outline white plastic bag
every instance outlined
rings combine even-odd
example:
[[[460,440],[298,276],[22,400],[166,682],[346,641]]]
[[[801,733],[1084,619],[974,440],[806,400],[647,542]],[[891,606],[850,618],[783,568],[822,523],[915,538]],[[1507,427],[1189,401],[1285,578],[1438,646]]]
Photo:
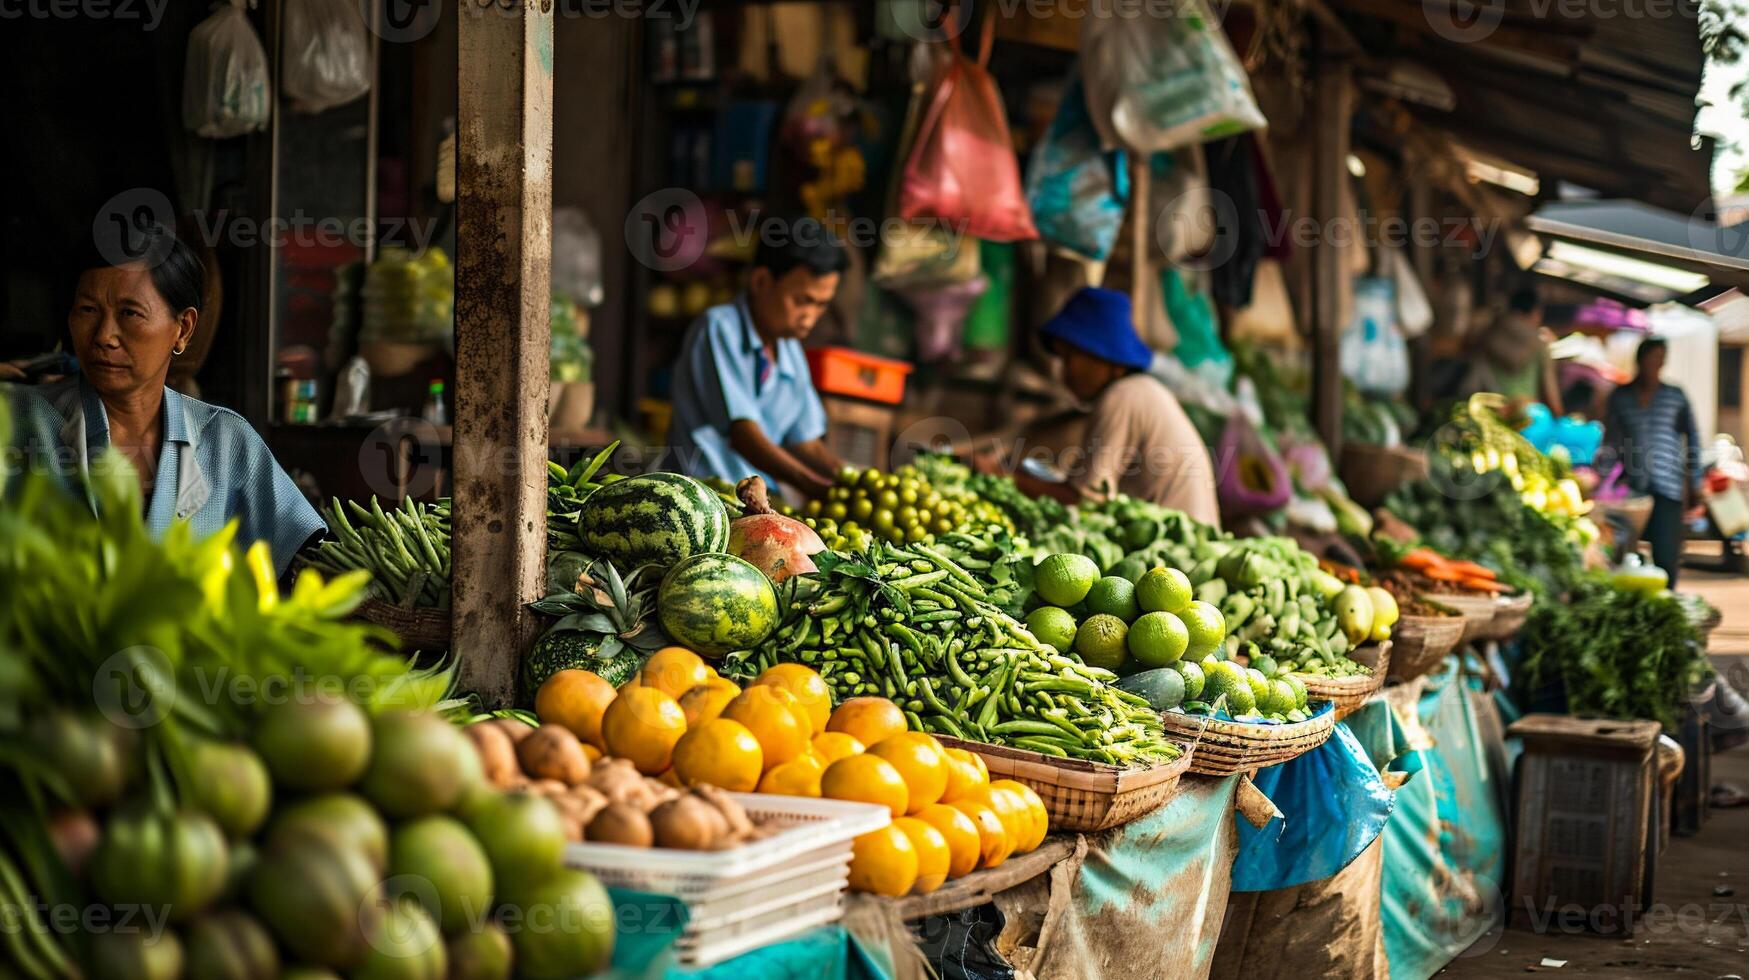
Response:
[[[1105,148],[1147,152],[1173,150],[1264,127],[1266,122],[1252,95],[1247,74],[1205,0],[1168,0],[1169,10],[1150,16],[1088,18],[1082,30],[1080,54],[1085,76],[1087,104]]]
[[[554,209],[552,220],[552,250],[551,289],[553,293],[567,297],[583,308],[593,308],[600,305],[604,297],[602,269],[602,245],[599,233],[585,212],[578,207],[559,207]]]
[[[222,139],[262,130],[268,123],[271,111],[270,73],[266,53],[247,17],[244,0],[231,0],[198,25],[190,33],[185,64],[183,119],[186,128],[202,137]]]
[[[1417,274],[1401,248],[1388,245],[1385,249],[1385,263],[1396,290],[1397,322],[1404,337],[1412,339],[1422,336],[1434,325],[1435,315],[1431,302]]]
[[[1343,376],[1366,394],[1390,397],[1399,395],[1408,387],[1410,368],[1406,344],[1396,322],[1396,298],[1393,280],[1381,277],[1359,277],[1354,282],[1355,315],[1340,339],[1339,359]]]
[[[369,92],[372,79],[369,37],[356,0],[286,0],[283,17],[284,53],[282,87],[294,110],[314,114],[352,101]]]

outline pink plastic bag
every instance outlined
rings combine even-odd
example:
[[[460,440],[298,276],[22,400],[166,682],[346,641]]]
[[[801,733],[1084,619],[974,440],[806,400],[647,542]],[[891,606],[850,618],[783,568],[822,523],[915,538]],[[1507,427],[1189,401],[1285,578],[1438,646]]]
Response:
[[[898,211],[906,219],[936,219],[947,222],[964,235],[992,241],[1034,240],[1038,237],[1026,199],[1001,97],[986,67],[993,39],[994,20],[986,17],[977,61],[967,58],[956,49],[943,62],[931,84],[932,94],[901,176]]]
[[[1217,493],[1223,518],[1235,518],[1271,512],[1285,506],[1292,496],[1292,478],[1287,463],[1263,435],[1256,430],[1242,412],[1234,412],[1228,419],[1216,453],[1218,476]]]

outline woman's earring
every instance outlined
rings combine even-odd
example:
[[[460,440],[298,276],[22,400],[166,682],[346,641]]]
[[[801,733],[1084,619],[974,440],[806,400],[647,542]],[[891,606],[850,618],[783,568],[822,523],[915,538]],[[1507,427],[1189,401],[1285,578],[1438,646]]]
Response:
[[[173,348],[173,356],[179,356],[185,352],[186,345]]]

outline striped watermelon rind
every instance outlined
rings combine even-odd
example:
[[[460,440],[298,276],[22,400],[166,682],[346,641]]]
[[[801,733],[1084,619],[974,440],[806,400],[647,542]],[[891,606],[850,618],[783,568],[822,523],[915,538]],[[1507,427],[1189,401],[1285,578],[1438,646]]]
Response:
[[[617,481],[603,486],[591,493],[581,506],[578,519],[583,551],[627,570],[651,564],[666,570],[689,556],[726,550],[730,523],[725,505],[717,494],[698,480],[676,473],[658,472]]]
[[[690,556],[671,568],[660,585],[657,599],[659,620],[671,638],[697,652],[718,657],[759,645],[777,625],[778,609],[776,593],[766,575],[749,562],[729,554],[709,553]]]

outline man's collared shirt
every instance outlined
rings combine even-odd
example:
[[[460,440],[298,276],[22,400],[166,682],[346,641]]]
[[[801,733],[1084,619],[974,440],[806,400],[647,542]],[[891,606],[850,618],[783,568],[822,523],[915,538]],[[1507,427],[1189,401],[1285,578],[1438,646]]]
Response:
[[[756,468],[729,445],[729,426],[738,419],[757,422],[771,441],[785,447],[823,437],[827,427],[825,412],[811,379],[802,344],[792,338],[777,341],[775,362],[768,358],[743,295],[732,303],[710,308],[688,328],[673,376],[673,415],[669,433],[672,466],[696,477],[716,477],[731,483],[756,474],[775,487],[773,476]]]

